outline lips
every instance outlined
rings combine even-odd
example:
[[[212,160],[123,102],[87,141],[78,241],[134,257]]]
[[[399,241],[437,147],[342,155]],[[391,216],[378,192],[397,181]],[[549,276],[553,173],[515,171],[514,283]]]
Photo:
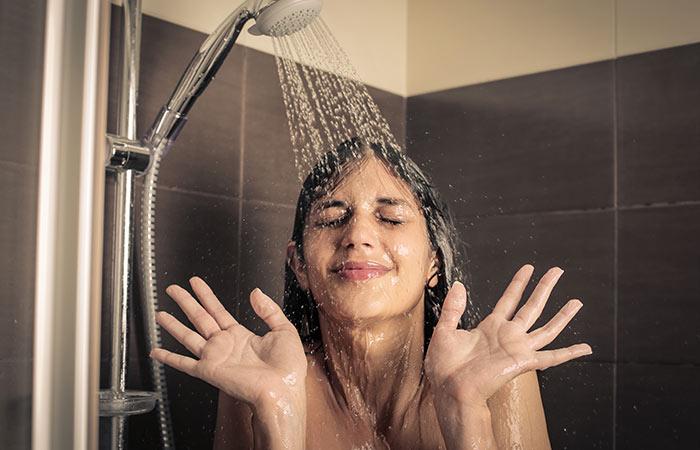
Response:
[[[381,277],[391,270],[391,269],[379,263],[372,261],[344,261],[335,268],[334,272],[338,273],[340,277],[348,280],[357,281],[366,280]]]

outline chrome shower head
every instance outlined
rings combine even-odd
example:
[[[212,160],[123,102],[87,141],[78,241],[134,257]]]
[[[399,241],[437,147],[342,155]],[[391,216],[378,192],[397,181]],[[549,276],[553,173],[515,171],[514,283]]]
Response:
[[[273,3],[263,8],[255,19],[256,23],[248,31],[254,35],[265,35],[275,37],[285,36],[296,32],[306,27],[314,19],[318,16],[321,10],[322,4],[322,0],[278,0]]]
[[[144,140],[149,148],[167,148],[168,143],[174,141],[185,122],[189,111],[199,96],[206,88],[225,59],[247,21],[252,19],[257,22],[250,30],[252,34],[272,36],[284,36],[301,30],[319,15],[322,4],[321,0],[246,0],[227,17],[206,39],[192,59],[168,101],[160,111]]]

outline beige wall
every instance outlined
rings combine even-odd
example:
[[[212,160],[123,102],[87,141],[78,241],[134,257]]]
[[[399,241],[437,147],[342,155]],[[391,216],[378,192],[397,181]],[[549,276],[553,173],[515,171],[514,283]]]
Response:
[[[360,77],[369,85],[400,95],[405,95],[406,77],[406,61],[407,5],[406,0],[323,0],[322,16],[354,64]],[[209,34],[226,16],[244,0],[142,0],[143,13],[174,23]],[[244,31],[239,38],[239,44],[273,54],[271,39],[263,36],[253,36]],[[121,0],[113,3],[121,4]]]
[[[323,16],[355,65],[360,76],[367,84],[400,95],[407,96],[560,68],[694,42],[700,42],[700,0],[328,0],[324,0]],[[144,13],[208,34],[242,0],[143,0]],[[244,32],[238,43],[272,54],[271,41],[265,37],[256,37]]]
[[[450,88],[611,58],[613,54],[613,11],[610,0],[431,0],[408,0],[408,80],[407,91],[409,95]]]
[[[407,94],[411,95],[560,68],[631,54],[700,41],[700,0],[430,0],[408,0],[408,41]]]

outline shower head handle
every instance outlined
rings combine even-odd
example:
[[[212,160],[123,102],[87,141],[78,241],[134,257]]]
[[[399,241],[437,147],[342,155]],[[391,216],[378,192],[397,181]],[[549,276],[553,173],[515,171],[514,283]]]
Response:
[[[168,101],[162,109],[144,139],[144,144],[153,149],[164,146],[164,142],[174,140],[185,122],[188,112],[213,78],[226,58],[244,26],[251,19],[255,19],[258,23],[261,33],[276,36],[293,33],[304,27],[320,12],[321,0],[246,0],[227,17],[206,39],[194,55]]]

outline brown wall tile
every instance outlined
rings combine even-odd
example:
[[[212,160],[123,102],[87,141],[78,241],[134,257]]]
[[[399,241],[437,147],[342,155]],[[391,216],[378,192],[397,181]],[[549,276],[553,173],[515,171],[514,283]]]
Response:
[[[625,362],[686,363],[700,364],[700,334],[698,326],[700,319],[700,237],[697,232],[700,221],[700,206],[679,206],[620,211],[619,224],[619,316],[618,320],[620,360]]]
[[[538,372],[538,376],[552,449],[613,449],[614,434],[613,427],[613,388],[614,384],[613,365],[609,363],[573,362],[559,366],[552,367],[544,371]]]
[[[540,318],[533,326],[533,330],[545,324],[570,298],[578,298],[585,304],[570,324],[546,349],[558,348],[582,342],[590,343],[594,353],[583,360],[612,362],[614,358],[614,261],[613,257],[614,241],[614,224],[612,212],[584,213],[497,216],[471,220],[463,224],[463,238],[468,246],[469,267],[471,274],[473,299],[483,317],[490,313],[515,273],[522,265],[529,263],[535,265],[535,273],[520,304],[525,302],[541,277],[550,267],[559,266],[565,271],[554,290]]]
[[[0,123],[0,160],[31,165],[36,165],[38,161],[39,147],[43,66],[43,53],[45,2],[36,0],[21,1],[3,0],[0,3],[0,60],[2,64],[0,68]]]
[[[0,208],[2,212],[0,224],[0,283],[2,290],[0,297],[0,307],[3,311],[0,315],[0,361],[17,360],[31,360],[33,340],[35,256],[36,238],[37,172],[34,168],[17,164],[0,162]]]
[[[409,98],[407,107],[408,153],[427,169],[458,217],[502,213],[601,208],[613,206],[613,174],[612,63],[607,61],[418,96]]]
[[[295,211],[293,207],[267,204],[246,200],[243,205],[240,261],[240,299],[238,315],[240,321],[258,333],[268,330],[266,326],[256,315],[249,303],[249,294],[254,288],[258,287],[282,306],[283,300],[284,278],[284,266],[286,258],[286,246],[291,236]]]
[[[700,367],[684,365],[620,364],[618,381],[617,418],[617,448],[632,449],[688,449],[700,447],[700,438],[697,432],[700,425],[700,416],[697,411],[697,406],[700,402],[700,385],[697,381],[700,376]]]
[[[618,171],[620,205],[627,205],[694,200],[700,200],[700,127],[698,123],[700,112],[700,43],[619,58],[615,63],[617,74],[617,86],[619,153]]]

